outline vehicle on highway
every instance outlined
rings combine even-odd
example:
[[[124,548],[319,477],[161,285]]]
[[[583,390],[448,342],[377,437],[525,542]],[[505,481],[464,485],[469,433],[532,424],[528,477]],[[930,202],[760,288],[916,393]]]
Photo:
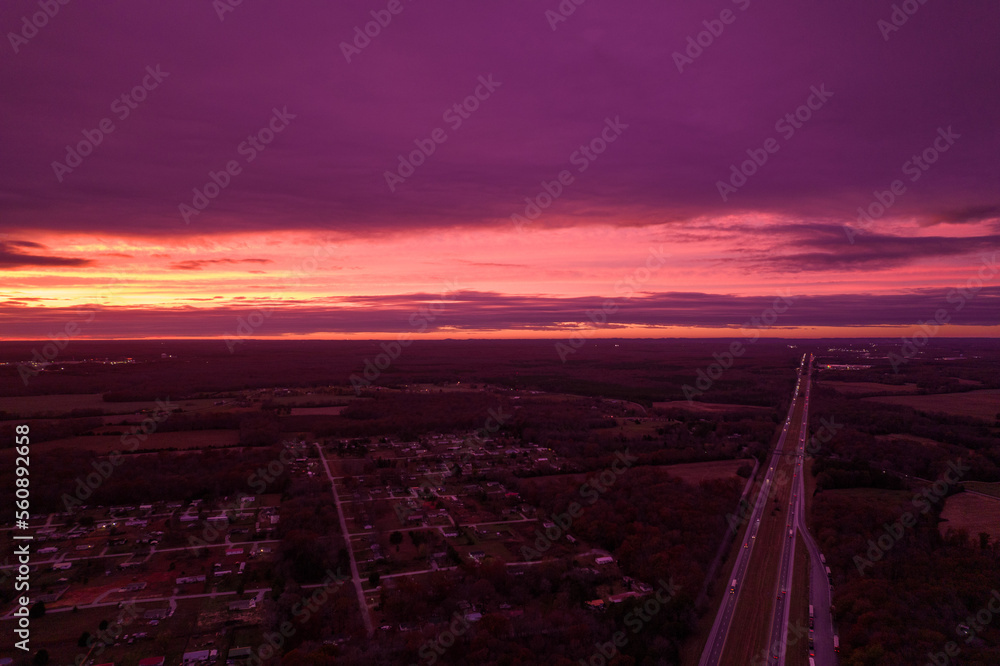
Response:
[[[737,584],[737,580],[733,579],[731,586],[730,593],[735,593],[735,591]]]

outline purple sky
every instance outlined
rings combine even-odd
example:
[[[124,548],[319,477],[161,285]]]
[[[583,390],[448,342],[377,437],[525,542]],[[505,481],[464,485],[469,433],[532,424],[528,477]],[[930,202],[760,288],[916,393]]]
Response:
[[[116,271],[142,277],[130,300],[103,302],[124,314],[103,324],[110,336],[142,329],[137,311],[167,316],[191,287],[166,277],[201,273],[217,287],[230,323],[240,295],[265,302],[258,278],[290,270],[299,247],[320,239],[347,247],[290,304],[314,317],[276,319],[271,334],[395,330],[401,317],[386,304],[375,329],[329,305],[347,296],[416,299],[447,277],[462,275],[470,291],[497,299],[488,314],[512,327],[558,328],[581,317],[576,300],[611,296],[616,279],[640,266],[647,247],[659,244],[692,266],[650,281],[620,324],[715,326],[745,321],[741,299],[768,298],[790,284],[834,309],[799,319],[813,326],[913,324],[934,308],[926,297],[962,285],[1000,245],[1000,7],[997,3],[928,1],[885,40],[877,22],[890,19],[894,3],[868,0],[830,2],[585,2],[553,30],[546,15],[559,2],[443,3],[401,0],[402,11],[348,64],[340,46],[388,2],[244,2],[220,19],[210,0],[183,0],[167,3],[68,3],[28,40],[1,48],[0,270],[10,275],[1,305],[17,337],[40,334],[41,305],[54,312],[99,301],[87,291]],[[565,168],[575,180],[529,230],[530,250],[496,246],[496,234],[519,234],[510,219]],[[242,170],[205,211],[185,223],[178,208],[232,159]],[[421,167],[391,191],[383,174],[439,127],[447,137]],[[52,164],[106,117],[116,126],[80,165],[57,180]],[[885,215],[849,241],[843,227],[897,178],[906,186]],[[724,202],[717,183],[772,138],[779,149]],[[734,18],[681,74],[673,56],[725,10]],[[570,156],[601,133],[609,117],[628,127],[580,174]],[[274,108],[293,115],[272,143],[248,162],[237,146],[271,122]],[[477,90],[479,76],[500,83],[456,129],[442,115]],[[952,128],[947,151],[914,182],[904,163],[935,144],[940,128]],[[115,100],[148,77],[147,66],[168,73],[123,120]],[[816,88],[832,93],[790,137],[775,122],[807,102]],[[680,293],[706,294],[696,318],[666,316],[654,306]],[[3,32],[20,33],[23,17],[39,12],[37,2],[10,0],[0,11]],[[463,273],[469,238],[498,247],[473,259],[497,270]],[[171,334],[194,335],[217,315],[207,309],[170,327]],[[996,324],[995,302],[984,291],[967,325]],[[453,316],[460,330],[487,330],[472,302]],[[413,250],[393,257],[394,272],[378,274],[373,256]],[[567,251],[547,263],[543,251],[557,239]],[[506,264],[518,265],[524,280],[515,285]],[[599,251],[612,245],[630,250],[608,258]],[[546,319],[544,303],[564,304]],[[285,253],[265,253],[271,241]]]

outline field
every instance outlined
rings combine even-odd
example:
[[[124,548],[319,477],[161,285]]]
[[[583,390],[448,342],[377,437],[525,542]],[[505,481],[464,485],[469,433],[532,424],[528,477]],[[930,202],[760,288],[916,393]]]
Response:
[[[688,483],[694,485],[706,480],[721,479],[729,478],[736,475],[736,471],[743,465],[753,465],[752,461],[744,460],[723,460],[698,463],[692,463],[664,466],[657,468]]]
[[[0,411],[20,415],[21,418],[58,417],[66,415],[73,410],[98,410],[108,415],[134,414],[142,410],[157,411],[160,407],[156,401],[104,402],[100,393],[94,394],[76,394],[0,397]],[[179,407],[185,411],[198,410],[213,406],[216,401],[211,399],[191,399],[193,400],[171,401],[171,407]]]
[[[737,411],[768,411],[770,408],[750,405],[713,403],[701,402],[689,402],[685,400],[675,400],[677,401],[655,402],[652,403],[653,407],[662,409],[679,408],[699,413],[712,414]]]
[[[347,407],[345,404],[340,406],[314,407],[295,407],[291,408],[291,415],[294,416],[321,415],[340,415]]]
[[[140,441],[135,450],[144,450],[172,448],[197,450],[216,447],[232,447],[238,445],[239,435],[236,430],[199,430],[147,434],[145,441]],[[135,439],[129,434],[127,442],[123,444],[121,435],[98,435],[94,436],[74,437],[33,444],[32,451],[36,454],[66,448],[91,451],[97,454],[106,454],[116,450],[131,449]],[[8,449],[8,453],[13,453],[13,449]]]
[[[939,525],[939,529],[943,535],[949,530],[955,530],[966,529],[973,542],[978,543],[978,533],[985,532],[990,534],[993,541],[1000,539],[1000,499],[994,499],[969,493],[961,493],[948,498],[941,514],[943,520]]]
[[[707,462],[657,466],[652,468],[679,479],[686,483],[694,485],[706,480],[731,478],[736,475],[736,470],[743,465],[753,465],[752,461],[744,459],[734,460],[712,461]],[[524,482],[535,484],[545,484],[547,479],[560,480],[569,480],[582,484],[589,478],[594,477],[594,472],[562,475],[542,476],[525,479]]]
[[[871,382],[854,382],[824,381],[817,384],[837,391],[844,394],[877,393],[891,393],[895,394],[902,393],[913,393],[919,390],[915,383],[909,383],[900,385],[886,384]]]
[[[907,406],[926,412],[936,412],[959,416],[976,418],[991,422],[995,421],[1000,409],[1000,389],[985,389],[959,393],[910,396],[876,397],[864,398],[864,400],[874,401]]]
[[[970,481],[962,484],[966,489],[986,495],[989,495],[1000,499],[1000,483],[993,483],[974,481]]]

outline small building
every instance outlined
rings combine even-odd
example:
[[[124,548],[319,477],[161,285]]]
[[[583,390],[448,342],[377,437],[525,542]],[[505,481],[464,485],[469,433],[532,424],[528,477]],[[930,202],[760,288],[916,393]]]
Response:
[[[158,656],[156,657],[149,657],[141,659],[138,663],[138,666],[165,666],[165,656]]]
[[[182,655],[182,666],[195,666],[212,663],[218,659],[218,649],[209,649],[187,652]]]
[[[234,663],[238,661],[249,660],[253,653],[251,647],[239,647],[230,649],[227,655],[227,663]]]

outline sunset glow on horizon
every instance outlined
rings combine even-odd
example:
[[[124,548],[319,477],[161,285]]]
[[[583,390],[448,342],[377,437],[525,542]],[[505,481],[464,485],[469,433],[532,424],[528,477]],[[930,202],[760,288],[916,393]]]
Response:
[[[982,15],[999,9],[927,4],[903,29],[884,40],[876,26],[884,8],[853,0],[831,8],[733,2],[734,22],[692,61],[678,66],[676,55],[711,13],[699,4],[636,3],[641,15],[590,2],[553,27],[542,9],[526,2],[495,8],[409,6],[363,48],[344,48],[372,8],[307,2],[296,9],[244,4],[219,17],[209,3],[188,1],[121,12],[108,7],[66,6],[43,30],[5,55],[4,161],[0,191],[0,340],[42,340],[86,312],[79,339],[227,338],[252,314],[262,322],[247,337],[265,339],[480,338],[741,337],[740,328],[784,295],[791,303],[761,337],[906,337],[937,317],[935,336],[994,337],[1000,333],[1000,202],[998,178],[1000,87],[995,85],[999,46]],[[17,26],[28,5],[0,9],[0,25]]]

